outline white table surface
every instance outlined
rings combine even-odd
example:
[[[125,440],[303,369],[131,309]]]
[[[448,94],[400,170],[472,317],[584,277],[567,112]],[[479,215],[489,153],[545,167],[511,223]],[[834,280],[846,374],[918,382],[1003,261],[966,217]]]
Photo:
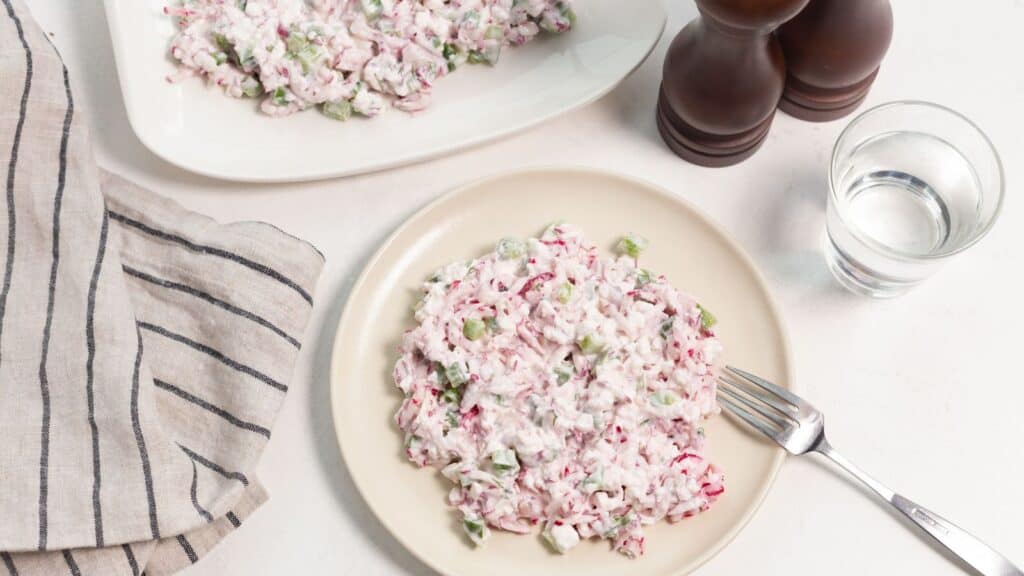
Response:
[[[827,155],[845,120],[824,124],[803,123],[780,114],[763,149],[745,164],[725,169],[701,169],[677,159],[662,145],[654,126],[654,107],[663,53],[670,39],[696,12],[690,0],[665,0],[671,17],[665,36],[650,59],[620,87],[596,104],[504,141],[431,162],[359,177],[295,185],[253,186],[214,181],[187,173],[155,157],[133,136],[123,108],[101,1],[29,0],[36,16],[62,51],[77,87],[79,108],[89,115],[99,163],[219,220],[265,220],[313,242],[328,256],[316,307],[288,399],[258,471],[272,499],[242,528],[186,574],[193,576],[231,574],[431,574],[378,525],[348,479],[338,452],[329,408],[328,370],[334,330],[350,285],[377,244],[418,207],[459,183],[520,166],[568,164],[610,168],[651,180],[696,203],[734,235],[760,265],[788,320],[798,385],[827,415],[832,443],[878,478],[959,523],[1024,566],[1024,353],[1024,213],[1016,195],[1024,158],[1024,34],[1024,0],[987,0],[969,3],[927,0],[895,0],[895,39],[868,103],[912,98],[936,101],[964,112],[987,131],[1002,155],[1007,175],[1007,200],[1002,218],[989,236],[912,293],[895,301],[871,301],[843,293],[829,276],[821,256]],[[697,573],[711,576],[750,573],[769,575],[961,574],[956,566],[933,551],[851,483],[814,459],[789,459],[759,513],[735,541]]]

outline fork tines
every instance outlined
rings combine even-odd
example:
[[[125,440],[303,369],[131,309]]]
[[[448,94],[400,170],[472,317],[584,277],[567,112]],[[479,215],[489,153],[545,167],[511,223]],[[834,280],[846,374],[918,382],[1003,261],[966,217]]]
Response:
[[[801,402],[800,398],[785,389],[745,371],[729,366],[724,369],[718,378],[719,402],[729,411],[769,437],[775,438],[779,433],[798,424],[796,416]]]

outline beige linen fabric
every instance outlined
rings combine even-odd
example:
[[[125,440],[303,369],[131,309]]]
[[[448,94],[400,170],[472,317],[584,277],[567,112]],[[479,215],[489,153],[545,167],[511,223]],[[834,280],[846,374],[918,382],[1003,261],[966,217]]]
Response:
[[[0,467],[0,574],[168,574],[196,561],[264,501],[266,495],[252,474],[285,395],[313,302],[313,292],[324,260],[311,246],[268,225],[253,223],[222,225],[95,168],[83,117],[61,58],[19,0],[0,0]]]

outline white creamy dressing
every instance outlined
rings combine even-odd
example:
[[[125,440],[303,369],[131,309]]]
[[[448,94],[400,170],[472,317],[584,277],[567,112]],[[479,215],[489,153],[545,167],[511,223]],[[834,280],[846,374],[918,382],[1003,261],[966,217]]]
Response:
[[[454,484],[448,500],[461,511],[468,536],[479,544],[493,528],[523,533],[542,523],[544,538],[561,553],[586,538],[607,538],[619,552],[635,558],[644,552],[642,527],[666,519],[676,521],[707,509],[724,490],[722,474],[708,461],[702,422],[718,411],[714,373],[723,349],[711,329],[711,316],[691,297],[639,268],[633,255],[602,259],[573,225],[553,225],[538,239],[501,241],[495,251],[471,262],[447,265],[427,282],[415,315],[418,325],[405,334],[393,378],[406,397],[395,419],[405,434],[408,458],[417,465],[437,467]]]
[[[543,31],[560,32],[570,29],[576,19],[569,0],[186,0],[165,10],[176,19],[179,29],[171,40],[170,54],[186,74],[194,73],[223,88],[229,96],[261,98],[261,111],[277,117],[318,105],[326,115],[344,120],[354,113],[374,117],[389,104],[404,111],[420,111],[429,105],[433,83],[465,63],[496,63],[504,47],[522,45]]]

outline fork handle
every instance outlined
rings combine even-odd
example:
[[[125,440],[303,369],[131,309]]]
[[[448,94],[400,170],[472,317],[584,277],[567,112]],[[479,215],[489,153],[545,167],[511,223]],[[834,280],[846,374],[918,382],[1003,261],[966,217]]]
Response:
[[[969,566],[983,576],[1024,576],[1024,572],[1012,564],[1009,560],[980,540],[941,516],[896,493],[861,470],[837,452],[823,438],[815,450],[829,459],[872,490],[883,500],[887,502],[904,515],[920,529],[951,552]]]

